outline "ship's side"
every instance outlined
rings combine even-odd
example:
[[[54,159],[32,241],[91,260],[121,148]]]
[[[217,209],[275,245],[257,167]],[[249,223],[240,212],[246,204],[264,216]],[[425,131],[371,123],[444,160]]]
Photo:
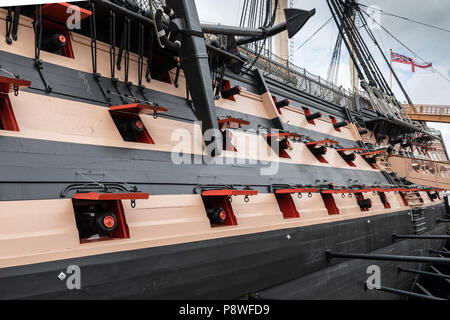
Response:
[[[68,32],[73,57],[40,51],[44,67],[40,74],[35,63],[35,35],[32,16],[22,16],[18,28],[18,40],[11,45],[0,40],[0,67],[32,83],[15,94],[2,94],[3,121],[14,119],[15,128],[0,130],[0,299],[75,298],[231,299],[259,293],[265,299],[319,299],[326,298],[375,299],[400,297],[363,289],[368,262],[327,260],[324,250],[418,256],[443,247],[443,240],[394,240],[392,234],[414,234],[417,230],[411,211],[418,206],[405,200],[405,194],[413,194],[425,219],[426,228],[421,234],[444,234],[449,225],[436,221],[446,216],[443,190],[447,185],[419,188],[392,186],[392,177],[358,151],[350,162],[344,159],[345,152],[359,150],[363,139],[356,123],[350,123],[337,129],[335,123],[348,120],[348,110],[301,92],[251,71],[237,75],[227,70],[224,80],[232,87],[241,86],[241,92],[230,99],[215,100],[217,119],[238,119],[245,122],[244,128],[222,127],[232,133],[230,144],[211,162],[207,154],[197,111],[186,99],[186,83],[193,84],[181,71],[175,87],[176,68],[167,67],[142,90],[125,82],[139,83],[138,54],[130,53],[129,72],[116,71],[117,82],[111,81],[109,44],[97,39],[97,73],[104,75],[100,82],[92,75],[91,38],[82,32]],[[168,109],[158,114],[139,114],[136,119],[146,127],[147,139],[127,141],[118,129],[112,106],[123,106],[125,92]],[[81,236],[78,218],[80,207],[96,207],[98,201],[114,209],[123,232],[93,239]],[[397,272],[395,262],[381,262],[383,285],[409,290],[415,276]],[[279,129],[308,139],[293,139],[283,155],[272,151],[265,128]],[[85,186],[92,185],[120,185],[122,197],[94,199],[86,197]],[[58,275],[70,266],[78,266],[81,271],[81,289],[70,290]],[[212,198],[228,207],[226,224],[213,223],[207,215]],[[0,26],[5,24],[7,10],[0,9]],[[276,108],[276,101],[291,100],[282,109]],[[313,148],[325,145],[327,150],[318,156]],[[311,121],[307,116],[318,112],[322,114]],[[105,101],[105,92],[109,94],[110,101]]]

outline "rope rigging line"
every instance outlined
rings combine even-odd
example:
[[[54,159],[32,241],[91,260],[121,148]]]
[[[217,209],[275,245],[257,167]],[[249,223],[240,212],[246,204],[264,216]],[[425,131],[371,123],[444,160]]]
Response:
[[[338,80],[339,72],[339,68],[341,53],[342,41],[343,41],[342,37],[340,33],[338,33],[331,60],[327,74],[327,81],[331,82],[332,83],[337,84]]]
[[[295,51],[296,52],[301,48],[315,36],[321,30],[331,21],[333,17],[330,17],[327,21],[316,30],[309,38],[298,47]]]
[[[428,63],[428,62],[413,51],[400,40],[395,36],[388,30],[374,19],[365,11],[362,9],[358,10],[366,15],[369,18],[375,23],[379,26],[390,36],[412,54],[416,57],[420,59],[423,63]],[[447,81],[450,82],[450,80],[444,75],[432,66],[433,71],[434,71]]]
[[[387,12],[377,8],[368,6],[364,4],[360,3],[359,5],[364,7],[378,12],[383,14],[405,20],[411,22],[426,26],[432,28],[437,29],[441,31],[448,32],[450,33],[450,30],[440,27],[429,24],[415,20],[405,17],[395,14]]]
[[[246,0],[243,5],[240,23],[240,27],[259,28],[263,30],[270,28],[274,25],[276,18],[278,4],[278,0],[273,1],[271,0]],[[248,70],[252,69],[262,54],[265,48],[271,51],[272,47],[272,40],[265,38],[262,40],[253,42],[253,43],[246,46],[255,53],[255,55],[251,63],[248,63],[247,71]]]

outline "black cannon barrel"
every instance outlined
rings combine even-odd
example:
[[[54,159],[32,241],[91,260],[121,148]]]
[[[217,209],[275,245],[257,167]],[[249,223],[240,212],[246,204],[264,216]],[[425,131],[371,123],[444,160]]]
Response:
[[[316,112],[311,114],[306,115],[306,119],[309,121],[317,119],[321,117],[322,117],[322,113],[320,112]]]
[[[367,134],[368,132],[368,130],[364,128],[360,129],[358,130],[360,131],[358,131],[360,135]]]
[[[340,122],[334,123],[333,125],[335,129],[339,129],[339,128],[347,126],[350,123],[347,121],[342,121]]]

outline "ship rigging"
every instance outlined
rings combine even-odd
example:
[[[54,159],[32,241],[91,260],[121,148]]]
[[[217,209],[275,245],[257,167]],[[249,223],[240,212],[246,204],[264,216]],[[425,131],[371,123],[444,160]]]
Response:
[[[373,299],[396,296],[438,300],[448,298],[448,290],[432,282],[448,280],[448,207],[445,191],[450,189],[450,163],[440,135],[403,111],[361,33],[373,36],[356,0],[326,0],[339,33],[328,77],[335,81],[342,44],[347,48],[355,70],[354,90],[348,91],[292,65],[288,60],[288,39],[296,36],[317,12],[289,7],[287,1],[245,1],[239,26],[200,23],[195,0],[140,1],[128,0],[92,0],[79,3],[81,28],[71,30],[66,26],[68,2],[0,9],[6,37],[0,44],[0,132],[0,297],[14,299],[28,298],[132,298],[179,299],[260,297],[265,298],[322,298]],[[383,287],[365,291],[362,286],[367,277],[366,268],[359,260],[376,260],[383,269]],[[81,267],[83,278],[79,291],[67,291],[63,279],[67,265]]]

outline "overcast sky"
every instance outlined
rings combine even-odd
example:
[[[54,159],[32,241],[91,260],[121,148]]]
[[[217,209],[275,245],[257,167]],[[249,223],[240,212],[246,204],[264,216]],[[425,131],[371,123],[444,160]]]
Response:
[[[332,16],[325,0],[294,0],[294,7],[307,10],[316,8],[316,14],[293,39],[295,51],[293,62],[299,66],[306,68],[310,72],[325,78],[328,68],[338,31],[332,20],[311,40],[299,50],[296,49]],[[450,33],[427,27],[390,16],[381,15],[381,24],[419,56],[428,62],[432,62],[434,67],[448,79],[450,75]],[[413,0],[403,1],[381,0],[360,0],[362,4],[378,6],[381,10],[450,30],[450,21],[448,17],[450,10],[450,0]],[[407,67],[397,64],[393,64],[401,81],[414,103],[421,104],[433,104],[450,105],[450,83],[437,73],[426,72],[412,73]],[[244,0],[196,0],[201,20],[205,22],[238,25]],[[415,57],[382,30],[373,31],[386,55],[390,54],[389,50],[414,58],[419,62],[423,62],[419,58]],[[340,65],[339,83],[346,88],[350,88],[350,80],[348,63],[349,57],[343,44],[343,48]],[[366,39],[388,81],[389,81],[389,71],[380,54],[370,41]],[[450,124],[433,124],[428,125],[441,130],[445,138],[447,147],[450,153]],[[400,102],[406,102],[404,97],[394,82],[394,90]]]

